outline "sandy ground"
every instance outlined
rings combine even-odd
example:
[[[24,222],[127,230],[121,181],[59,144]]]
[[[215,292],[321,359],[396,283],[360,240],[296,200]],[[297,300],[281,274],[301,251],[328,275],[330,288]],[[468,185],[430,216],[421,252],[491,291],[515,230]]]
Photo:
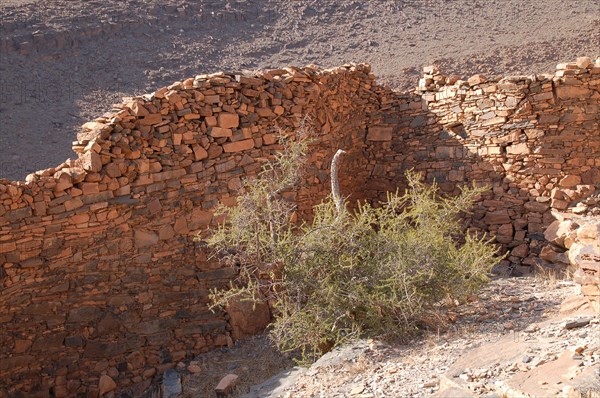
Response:
[[[129,1],[4,0],[0,4],[0,38],[3,42],[0,54],[0,178],[23,179],[28,173],[56,165],[74,155],[70,147],[80,125],[108,111],[121,97],[148,92],[177,80],[203,72],[248,70],[314,63],[321,66],[333,66],[348,62],[369,62],[382,82],[399,89],[408,89],[415,84],[423,65],[435,63],[445,71],[467,77],[478,72],[490,74],[523,74],[552,71],[557,62],[572,60],[581,55],[600,56],[600,5],[594,0],[408,0],[401,1],[335,0],[286,1],[276,0]]]

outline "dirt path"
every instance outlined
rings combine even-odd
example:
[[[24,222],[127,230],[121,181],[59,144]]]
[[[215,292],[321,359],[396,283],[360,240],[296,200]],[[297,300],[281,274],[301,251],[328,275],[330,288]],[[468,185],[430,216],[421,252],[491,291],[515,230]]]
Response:
[[[436,63],[447,72],[468,76],[477,72],[492,74],[515,74],[551,71],[557,62],[572,60],[581,55],[600,56],[600,8],[595,0],[540,0],[528,2],[517,0],[410,0],[400,1],[330,0],[288,1],[275,0],[197,1],[76,1],[6,0],[0,3],[0,119],[0,178],[22,179],[30,172],[56,165],[73,155],[69,146],[81,124],[101,115],[122,97],[152,91],[171,82],[200,73],[220,70],[235,71],[313,63],[323,66],[333,66],[348,62],[369,62],[381,81],[399,89],[407,89],[414,85],[424,64]]]

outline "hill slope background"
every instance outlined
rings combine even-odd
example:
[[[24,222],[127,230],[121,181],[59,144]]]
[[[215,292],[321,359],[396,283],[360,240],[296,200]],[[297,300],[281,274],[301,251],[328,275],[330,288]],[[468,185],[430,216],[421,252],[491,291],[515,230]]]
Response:
[[[222,71],[232,72],[312,63],[326,67],[351,62],[371,63],[379,81],[399,90],[405,90],[415,86],[423,65],[436,64],[442,71],[467,77],[473,74],[527,74],[553,71],[557,62],[573,60],[581,55],[600,56],[600,7],[595,0],[535,0],[527,3],[517,0],[406,0],[402,1],[334,0],[283,1],[277,0],[127,1],[5,0],[0,5],[0,37],[4,43],[0,57],[0,178],[23,179],[28,173],[56,165],[74,155],[70,148],[80,125],[101,115],[122,97],[145,93],[195,74]]]

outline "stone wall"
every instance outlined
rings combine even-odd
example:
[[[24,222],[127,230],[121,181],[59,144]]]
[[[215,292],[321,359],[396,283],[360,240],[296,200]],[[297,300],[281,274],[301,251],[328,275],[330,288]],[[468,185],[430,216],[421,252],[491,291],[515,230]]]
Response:
[[[402,176],[405,170],[413,168],[424,173],[429,182],[436,181],[446,193],[456,193],[461,185],[473,182],[490,186],[491,190],[477,205],[470,221],[472,227],[491,232],[510,254],[508,258],[516,274],[528,273],[537,265],[543,265],[538,256],[544,244],[543,230],[555,220],[560,212],[583,214],[597,211],[600,181],[600,64],[593,64],[589,58],[580,58],[577,63],[560,64],[555,75],[518,76],[502,78],[486,78],[478,74],[463,82],[452,76],[443,76],[433,67],[427,67],[416,93],[400,95],[393,93],[382,95],[382,107],[370,113],[367,157],[374,167],[367,188],[373,191],[365,196],[384,198],[382,192],[396,187],[403,188]]]
[[[217,74],[189,79],[120,105],[109,114],[85,124],[73,147],[79,158],[28,176],[25,182],[0,181],[0,396],[96,396],[114,382],[121,388],[137,385],[138,390],[182,359],[231,341],[227,314],[209,312],[207,306],[209,289],[225,285],[236,272],[208,259],[204,250],[192,240],[198,231],[219,221],[212,214],[218,203],[233,205],[244,178],[257,175],[264,161],[280,149],[279,134],[292,134],[303,122],[314,137],[308,169],[300,191],[285,194],[297,203],[300,217],[329,192],[328,168],[332,155],[340,145],[349,150],[349,166],[343,173],[345,192],[363,184],[365,112],[372,77],[367,66],[358,65],[323,71],[312,68],[275,70],[254,76]]]
[[[596,312],[600,313],[600,217],[596,216],[581,217],[576,214],[556,214],[557,219],[545,229],[544,236],[548,243],[540,253],[540,258],[552,264],[568,266],[572,272],[573,279],[580,286],[580,297],[577,304],[584,305],[588,303]]]
[[[474,228],[492,232],[499,243],[511,251],[508,261],[516,272],[526,272],[536,264],[544,265],[537,255],[544,244],[544,228],[554,220],[556,211],[582,213],[593,211],[600,179],[599,89],[600,65],[583,60],[561,66],[557,74],[489,79],[477,75],[466,81],[442,75],[430,66],[417,91],[399,94],[377,84],[366,65],[346,66],[329,70],[289,68],[263,72],[251,76],[219,74],[197,76],[117,106],[113,112],[84,125],[73,147],[79,159],[30,175],[23,183],[0,180],[0,396],[97,396],[101,392],[128,387],[143,389],[153,379],[185,357],[231,342],[232,331],[227,313],[211,313],[207,308],[209,289],[225,285],[236,272],[208,259],[206,251],[192,240],[196,233],[219,221],[212,215],[217,204],[233,205],[243,178],[257,175],[264,161],[280,150],[279,133],[290,134],[305,123],[313,133],[307,172],[299,190],[285,195],[297,204],[299,217],[309,217],[311,207],[329,193],[329,161],[337,148],[348,150],[341,169],[342,193],[355,199],[380,200],[388,190],[404,187],[403,171],[414,167],[450,195],[465,183],[475,182],[492,186],[466,221]]]

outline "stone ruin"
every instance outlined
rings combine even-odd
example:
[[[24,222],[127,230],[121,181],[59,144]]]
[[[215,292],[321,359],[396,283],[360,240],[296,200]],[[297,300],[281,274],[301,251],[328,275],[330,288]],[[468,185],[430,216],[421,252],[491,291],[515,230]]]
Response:
[[[86,124],[73,146],[78,158],[30,175],[23,181],[0,181],[0,397],[96,397],[126,388],[141,391],[180,360],[223,345],[255,331],[251,313],[210,312],[207,308],[209,289],[226,286],[237,271],[211,259],[193,237],[221,221],[213,213],[217,204],[233,205],[244,178],[256,175],[264,162],[280,149],[279,134],[292,134],[304,122],[317,137],[310,149],[307,171],[300,188],[285,197],[297,204],[299,218],[309,218],[311,207],[329,193],[329,163],[338,148],[348,151],[341,174],[342,192],[353,200],[384,200],[386,191],[405,187],[404,172],[413,167],[447,194],[455,194],[462,185],[473,183],[491,186],[465,221],[472,230],[489,232],[508,256],[502,265],[514,274],[528,274],[534,269],[571,265],[585,295],[597,305],[599,298],[598,222],[591,228],[573,220],[598,213],[600,178],[600,62],[583,57],[574,63],[560,64],[555,74],[490,78],[478,75],[464,81],[428,66],[416,91],[400,94],[378,84],[368,65],[350,65],[324,70],[312,66],[264,71],[251,75],[219,73],[197,76],[117,105],[113,111]]]

